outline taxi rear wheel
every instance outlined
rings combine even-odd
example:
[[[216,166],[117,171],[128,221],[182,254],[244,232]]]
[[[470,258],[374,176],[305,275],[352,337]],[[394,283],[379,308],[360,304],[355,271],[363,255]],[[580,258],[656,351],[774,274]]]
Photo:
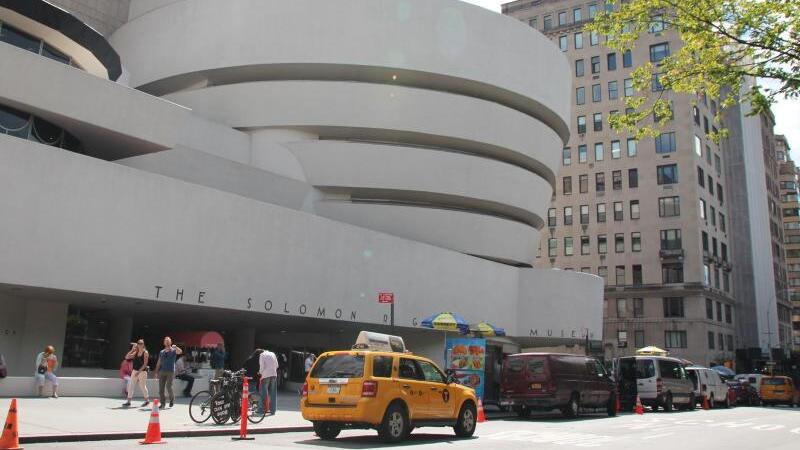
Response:
[[[410,426],[407,415],[403,407],[398,403],[392,403],[387,409],[378,431],[379,436],[384,442],[391,443],[396,443],[401,441],[408,436]]]
[[[326,440],[332,440],[336,438],[341,431],[341,427],[337,424],[329,422],[324,422],[316,421],[312,423],[315,434],[321,439]]]
[[[454,427],[455,434],[460,437],[470,437],[475,433],[477,418],[476,407],[471,402],[467,402],[462,406],[455,426]]]

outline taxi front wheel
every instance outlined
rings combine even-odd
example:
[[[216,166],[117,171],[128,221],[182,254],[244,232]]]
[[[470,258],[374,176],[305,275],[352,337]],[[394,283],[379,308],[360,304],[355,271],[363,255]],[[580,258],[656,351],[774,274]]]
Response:
[[[312,423],[315,434],[321,439],[326,440],[332,440],[336,438],[341,431],[341,427],[337,424],[329,422],[324,422],[316,421]]]
[[[462,406],[455,426],[454,427],[455,434],[460,437],[470,437],[475,433],[477,418],[475,405],[470,402],[467,402]]]
[[[392,403],[387,409],[382,422],[378,429],[379,436],[384,442],[391,443],[396,443],[402,441],[408,436],[410,428],[408,417],[401,405],[397,403]]]

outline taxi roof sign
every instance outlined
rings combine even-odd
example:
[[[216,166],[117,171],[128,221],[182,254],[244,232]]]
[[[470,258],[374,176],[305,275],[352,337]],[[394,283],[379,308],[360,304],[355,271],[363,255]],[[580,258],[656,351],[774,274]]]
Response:
[[[365,331],[361,331],[357,337],[356,342],[353,346],[353,349],[378,351],[395,352],[403,353],[407,351],[402,337],[385,334]]]

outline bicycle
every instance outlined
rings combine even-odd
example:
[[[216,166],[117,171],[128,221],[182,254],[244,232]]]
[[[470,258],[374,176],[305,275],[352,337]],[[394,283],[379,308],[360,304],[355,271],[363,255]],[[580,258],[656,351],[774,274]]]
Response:
[[[236,424],[241,418],[241,398],[243,387],[243,380],[246,373],[243,369],[234,373],[230,371],[223,372],[222,378],[210,380],[210,390],[198,392],[190,402],[190,418],[197,423],[203,423],[210,417],[218,424],[224,424],[231,420]],[[266,415],[266,411],[258,412],[260,399],[258,394],[251,392],[248,397],[248,407],[247,420],[254,424],[260,423]]]

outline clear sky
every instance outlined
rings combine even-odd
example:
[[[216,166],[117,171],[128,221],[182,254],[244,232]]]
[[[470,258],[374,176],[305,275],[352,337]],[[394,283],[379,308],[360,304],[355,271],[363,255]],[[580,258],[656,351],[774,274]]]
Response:
[[[771,108],[775,116],[776,122],[775,133],[786,135],[790,145],[793,150],[792,154],[796,161],[800,158],[800,100],[788,100],[782,99]],[[462,0],[464,1],[478,5],[500,13],[500,7],[503,3],[507,3],[507,0]]]

